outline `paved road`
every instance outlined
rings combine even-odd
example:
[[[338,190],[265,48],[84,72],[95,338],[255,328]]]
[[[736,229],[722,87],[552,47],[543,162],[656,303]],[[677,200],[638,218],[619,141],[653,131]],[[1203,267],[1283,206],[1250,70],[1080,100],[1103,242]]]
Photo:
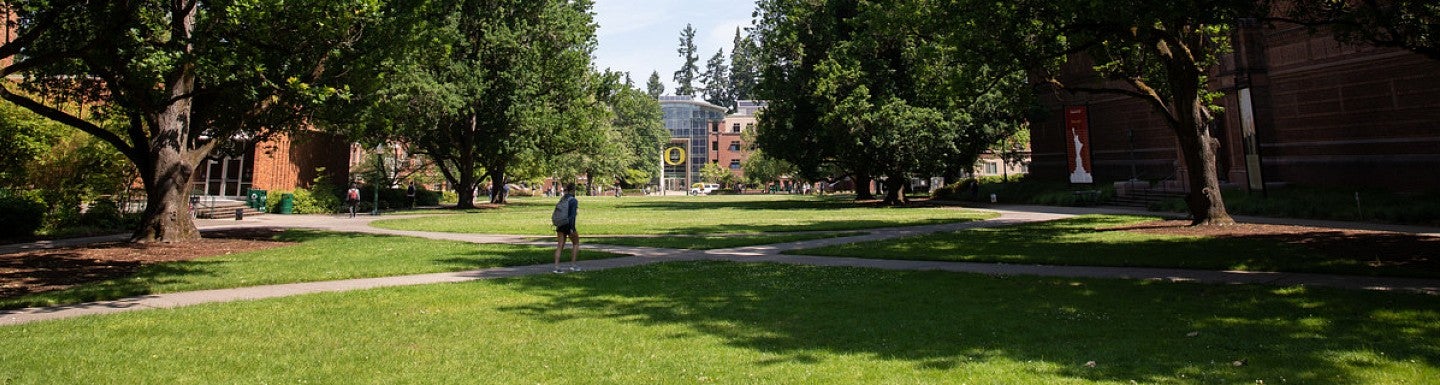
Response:
[[[589,249],[627,255],[619,258],[585,261],[578,264],[583,270],[600,270],[671,261],[716,260],[742,262],[766,262],[823,266],[845,266],[900,270],[935,270],[986,274],[1135,279],[1234,284],[1309,285],[1357,289],[1413,292],[1440,295],[1440,280],[1282,273],[1110,267],[1057,266],[925,261],[914,261],[787,255],[783,251],[897,238],[924,234],[1056,220],[1087,213],[1139,213],[1127,210],[1096,208],[1083,209],[1036,206],[1007,206],[986,209],[1001,214],[998,218],[984,221],[866,230],[867,234],[768,245],[710,250],[690,250],[600,245],[585,245]],[[54,319],[154,308],[169,308],[206,303],[258,299],[313,293],[353,290],[392,286],[453,282],[548,273],[551,265],[497,268],[459,272],[276,285],[151,295],[67,306],[0,311],[0,326]],[[466,234],[389,230],[368,226],[372,220],[399,216],[349,218],[342,216],[267,215],[251,217],[243,221],[225,220],[198,220],[196,224],[205,230],[250,227],[281,227],[398,235],[478,243],[499,243],[551,245],[547,242],[534,242],[535,236]],[[89,239],[13,246],[17,249],[56,247],[117,239],[98,237]],[[1412,233],[1440,235],[1435,229],[1414,228]]]

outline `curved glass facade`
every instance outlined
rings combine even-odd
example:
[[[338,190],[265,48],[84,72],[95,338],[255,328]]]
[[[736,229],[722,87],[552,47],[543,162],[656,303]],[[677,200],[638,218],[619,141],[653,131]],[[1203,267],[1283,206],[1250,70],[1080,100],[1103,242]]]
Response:
[[[689,185],[700,180],[700,171],[709,158],[711,147],[710,133],[719,126],[725,117],[726,108],[718,106],[686,96],[661,96],[659,100],[663,114],[663,121],[672,138],[667,148],[681,146],[685,147],[685,165],[672,165],[668,164],[664,167],[665,187],[671,190],[687,190]]]

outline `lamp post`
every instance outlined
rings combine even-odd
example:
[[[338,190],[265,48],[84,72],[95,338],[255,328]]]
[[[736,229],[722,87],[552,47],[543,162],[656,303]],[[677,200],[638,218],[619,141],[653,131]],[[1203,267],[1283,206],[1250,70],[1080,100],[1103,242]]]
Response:
[[[373,182],[374,200],[374,204],[371,215],[377,216],[380,214],[379,207],[379,188],[380,190],[379,179],[384,177],[383,143],[379,143],[377,146],[377,174],[380,178]]]

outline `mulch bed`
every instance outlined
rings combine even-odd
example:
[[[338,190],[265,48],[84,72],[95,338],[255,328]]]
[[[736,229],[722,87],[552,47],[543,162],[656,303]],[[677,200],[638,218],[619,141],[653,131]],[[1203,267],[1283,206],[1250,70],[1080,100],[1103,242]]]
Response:
[[[1243,239],[1257,239],[1303,246],[1320,254],[1340,258],[1369,260],[1372,267],[1389,266],[1401,266],[1440,272],[1440,237],[1420,236],[1404,233],[1278,225],[1252,224],[1238,224],[1230,226],[1189,226],[1189,220],[1164,220],[1104,229],[1110,231],[1126,231],[1144,233]]]
[[[146,265],[192,259],[279,247],[291,244],[272,240],[273,236],[285,230],[277,228],[249,228],[204,232],[200,241],[171,244],[158,243],[148,244],[134,244],[126,242],[114,242],[94,244],[83,247],[31,250],[10,254],[0,255],[0,298],[9,298],[47,291],[59,290],[80,284],[122,277],[133,274]]]

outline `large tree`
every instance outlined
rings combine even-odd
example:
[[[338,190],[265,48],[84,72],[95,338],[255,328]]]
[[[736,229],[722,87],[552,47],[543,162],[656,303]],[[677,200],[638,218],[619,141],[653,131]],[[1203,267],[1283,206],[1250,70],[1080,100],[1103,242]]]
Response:
[[[1006,27],[989,29],[962,39],[961,46],[982,41],[1002,41],[1006,46],[1027,48],[1011,51],[1025,56],[1040,80],[1067,92],[1121,95],[1145,102],[1176,134],[1192,191],[1185,198],[1194,225],[1226,225],[1235,223],[1225,209],[1220,191],[1216,158],[1217,140],[1210,135],[1220,93],[1213,91],[1208,76],[1217,64],[1220,55],[1227,52],[1231,27],[1237,20],[1265,14],[1261,2],[1239,0],[1221,1],[1199,0],[1157,2],[1143,1],[1079,2],[1054,2],[1039,0],[1025,0],[1001,4],[977,1],[952,12],[962,16],[952,18],[978,25],[1004,19]],[[1052,60],[1057,58],[1074,60],[1081,57],[1090,61],[1097,78],[1062,77]],[[1001,57],[1015,57],[996,49],[986,54]]]
[[[373,13],[374,2],[361,0],[294,2],[254,0],[100,1],[35,1],[5,1],[4,6],[16,15],[14,38],[0,45],[0,77],[23,75],[22,92],[9,82],[0,85],[0,98],[93,136],[115,148],[136,166],[147,193],[146,211],[131,240],[139,242],[193,240],[200,236],[188,213],[186,199],[195,165],[215,148],[231,143],[232,138],[252,138],[302,125],[313,105],[343,93],[326,85]],[[85,109],[65,108],[78,105],[93,106]]]
[[[938,174],[955,167],[970,167],[987,146],[1019,128],[1028,102],[1024,72],[1014,69],[996,69],[978,58],[962,55],[957,48],[942,44],[946,31],[924,23],[933,16],[932,7],[920,1],[873,3],[848,0],[832,0],[820,4],[802,1],[762,2],[762,47],[779,56],[766,59],[769,71],[760,88],[787,107],[778,114],[770,108],[762,116],[760,147],[775,156],[790,157],[791,140],[808,141],[825,148],[821,164],[802,157],[796,163],[802,171],[829,163],[857,174],[862,188],[868,175],[885,176],[888,203],[905,203],[904,189],[911,177]],[[767,125],[789,123],[789,133],[777,132]],[[770,73],[781,73],[782,82],[771,82]],[[803,101],[809,111],[800,111],[795,101]]]
[[[701,74],[702,92],[702,99],[713,104],[731,109],[735,108],[734,86],[729,77],[729,68],[725,61],[723,49],[721,49],[707,61],[706,69]]]
[[[646,89],[647,94],[652,98],[658,99],[664,92],[664,85],[661,81],[659,76],[658,71],[653,71],[647,82]]]
[[[741,34],[741,30],[737,28],[733,43],[730,59],[730,77],[732,93],[736,100],[755,100],[754,92],[758,81],[758,68],[759,64],[756,59],[758,48],[751,36]]]
[[[384,35],[406,40],[401,44],[410,48],[390,58],[396,64],[380,75],[387,81],[376,84],[363,121],[371,128],[369,137],[402,140],[433,159],[447,180],[458,190],[460,208],[474,207],[474,190],[489,178],[492,203],[505,203],[504,185],[515,177],[543,177],[549,157],[559,149],[593,134],[596,76],[590,72],[589,56],[595,44],[590,1],[444,1],[410,0],[391,9],[400,18],[395,32]]]
[[[698,63],[699,59],[697,46],[693,43],[696,32],[692,25],[687,24],[686,28],[681,31],[677,52],[683,60],[681,68],[674,73],[673,79],[676,83],[675,94],[693,96],[697,93],[693,83],[697,77],[699,72]]]

